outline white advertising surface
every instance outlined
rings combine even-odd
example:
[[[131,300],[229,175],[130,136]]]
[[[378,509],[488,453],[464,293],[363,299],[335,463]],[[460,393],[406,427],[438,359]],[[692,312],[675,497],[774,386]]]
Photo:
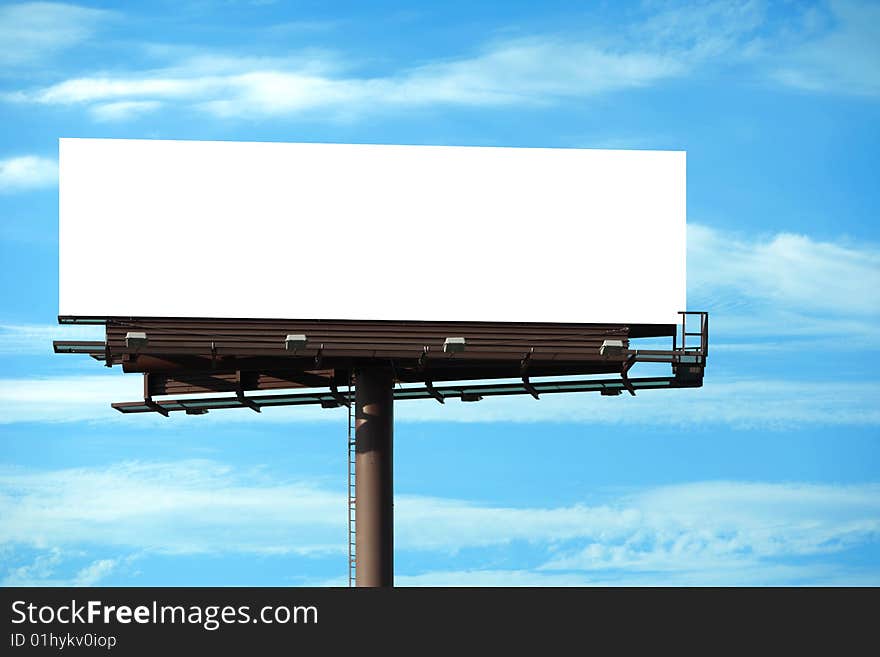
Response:
[[[93,316],[556,322],[674,323],[686,305],[686,157],[684,152],[567,149],[78,139],[61,139],[60,144],[60,315]]]

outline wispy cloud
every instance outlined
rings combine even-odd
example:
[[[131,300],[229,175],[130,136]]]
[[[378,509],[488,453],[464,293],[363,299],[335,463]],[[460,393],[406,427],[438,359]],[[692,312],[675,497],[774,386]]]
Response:
[[[57,181],[58,171],[57,161],[44,157],[28,155],[0,159],[0,193],[9,193],[41,188],[54,185]]]
[[[33,2],[0,6],[0,42],[3,46],[0,50],[0,68],[38,62],[44,58],[76,45],[90,38],[100,24],[112,16],[112,12],[69,4],[44,2]]]
[[[116,569],[120,560],[116,559],[101,559],[95,560],[67,575],[58,573],[69,570],[69,555],[57,547],[37,554],[30,563],[20,566],[10,568],[2,580],[2,585],[23,587],[38,586],[96,586]]]
[[[783,84],[806,91],[875,97],[880,95],[880,7],[877,3],[848,0],[832,0],[827,13],[815,8],[805,12],[803,28],[807,38],[778,57],[771,68],[772,77]]]
[[[109,101],[133,103],[177,103],[198,111],[225,118],[295,115],[331,111],[341,118],[386,109],[439,105],[492,106],[547,103],[563,97],[582,97],[645,85],[682,73],[685,66],[674,58],[639,52],[607,52],[598,47],[556,39],[537,38],[494,45],[476,57],[431,64],[383,77],[359,77],[327,71],[328,66],[285,68],[250,67],[229,73],[225,64],[213,70],[205,66],[204,57],[192,71],[189,64],[164,70],[136,72],[123,76],[95,76],[75,78],[45,88],[8,95],[7,100],[55,105],[83,105],[101,115],[101,110],[92,109]]]
[[[109,421],[117,419],[118,413],[110,408],[110,401],[143,398],[142,382],[139,376],[123,376],[121,372],[108,372],[104,375],[72,376],[58,376],[28,379],[7,379],[0,382],[0,409],[18,409],[17,418],[9,422],[72,422],[96,420]]]
[[[877,7],[847,0],[834,2],[827,21],[820,10],[795,8],[790,24],[780,26],[769,19],[761,2],[700,2],[658,9],[649,5],[629,24],[612,31],[596,28],[490,39],[469,53],[452,54],[416,65],[400,65],[381,75],[358,73],[359,57],[332,52],[301,52],[282,57],[255,57],[245,52],[202,51],[180,44],[163,48],[168,57],[186,55],[184,59],[153,68],[91,72],[73,76],[51,85],[8,93],[3,98],[13,102],[82,107],[97,121],[122,121],[156,111],[181,109],[227,119],[293,116],[350,119],[382,111],[437,106],[497,107],[546,105],[650,86],[706,68],[717,70],[745,63],[777,81],[804,89],[875,95],[880,89]],[[12,6],[4,22],[11,35],[13,22],[25,16],[37,27],[22,32],[23,47],[8,49],[24,58],[83,39],[106,14],[68,5],[32,4]],[[153,53],[162,53],[163,47],[147,44]]]
[[[476,106],[539,105],[648,86],[689,73],[694,67],[734,48],[742,50],[750,41],[762,15],[752,2],[703,4],[684,11],[670,11],[634,26],[613,38],[598,31],[583,34],[543,34],[489,41],[472,54],[448,57],[415,66],[404,66],[381,76],[356,75],[338,54],[302,55],[284,61],[208,54],[158,69],[135,71],[124,74],[95,74],[71,78],[50,86],[6,95],[7,100],[55,105],[82,105],[100,119],[107,103],[164,103],[227,118],[300,115],[312,113],[348,118],[387,109],[421,107],[431,105]]]
[[[493,576],[495,580],[470,576],[470,584],[579,581],[620,579],[622,572],[628,580],[703,583],[777,583],[826,575],[836,553],[876,542],[880,528],[880,486],[873,484],[846,486],[715,481],[653,488],[612,498],[600,505],[577,504],[550,508],[509,507],[413,495],[396,496],[396,549],[442,553],[452,558],[462,550],[499,549],[523,543],[536,551],[534,569]],[[62,551],[112,548],[127,554],[159,553],[168,555],[201,553],[326,555],[345,552],[344,495],[309,483],[278,480],[261,471],[243,472],[207,460],[160,463],[121,463],[106,467],[45,471],[0,469],[1,544],[11,548],[27,546],[44,551],[46,558],[8,575],[20,580],[54,576]],[[84,582],[113,570],[116,560],[97,560],[76,574]],[[426,576],[419,583],[445,584],[449,578]],[[791,569],[790,559],[798,560],[802,568]]]
[[[688,229],[689,304],[694,308],[705,308],[713,312],[713,333],[729,343],[762,337],[771,339],[776,346],[798,347],[798,342],[780,342],[780,338],[823,338],[826,345],[845,345],[851,348],[880,347],[876,329],[880,316],[880,247],[872,244],[818,241],[804,235],[785,233],[750,237],[690,222]]]
[[[820,485],[709,482],[658,488],[628,498],[623,504],[638,512],[637,530],[631,527],[619,534],[621,540],[597,541],[576,550],[562,550],[541,567],[546,570],[636,570],[640,571],[699,570],[711,571],[723,566],[751,565],[757,560],[795,555],[806,556],[843,550],[861,542],[876,540],[880,527],[880,485],[844,487]]]
[[[100,121],[113,122],[128,120],[134,117],[155,111],[161,107],[160,101],[119,101],[95,105],[91,109],[91,113],[94,118]]]
[[[880,247],[869,243],[860,245],[817,241],[803,234],[780,233],[750,238],[690,222],[688,229],[688,266],[692,273],[689,291],[692,295],[709,299],[723,293],[806,313],[810,312],[857,317],[880,317]]]
[[[648,15],[643,22],[631,25],[626,31],[625,38],[637,38],[655,51],[685,53],[689,54],[691,67],[701,64],[714,62],[720,58],[734,60],[755,55],[763,49],[764,38],[762,32],[767,26],[767,13],[763,2],[752,0],[718,1],[712,0],[698,0],[694,2],[661,4],[662,9]]]
[[[43,472],[0,469],[0,507],[4,521],[0,534],[0,544],[21,544],[35,547],[48,546],[103,545],[139,549],[168,554],[185,554],[215,552],[276,554],[287,553],[341,552],[345,550],[344,516],[340,511],[347,504],[341,491],[327,491],[309,483],[268,480],[258,472],[242,473],[224,465],[206,461],[183,461],[166,463],[119,463],[107,468],[73,469]]]

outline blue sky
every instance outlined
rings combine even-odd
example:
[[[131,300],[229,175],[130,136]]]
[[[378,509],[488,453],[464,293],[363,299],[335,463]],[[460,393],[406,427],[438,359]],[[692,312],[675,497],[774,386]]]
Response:
[[[201,417],[122,417],[108,403],[137,398],[141,382],[82,358],[51,356],[51,338],[93,337],[95,330],[57,326],[57,139],[63,136],[669,149],[688,150],[688,306],[712,313],[712,349],[705,388],[610,398],[575,395],[541,399],[496,399],[468,405],[409,402],[396,408],[396,583],[536,585],[645,584],[880,584],[880,390],[877,323],[880,319],[880,4],[867,2],[507,3],[350,3],[202,2],[0,4],[0,364],[0,582],[11,584],[200,585],[341,584],[346,582],[345,415],[338,411],[269,408],[260,415],[233,411]]]

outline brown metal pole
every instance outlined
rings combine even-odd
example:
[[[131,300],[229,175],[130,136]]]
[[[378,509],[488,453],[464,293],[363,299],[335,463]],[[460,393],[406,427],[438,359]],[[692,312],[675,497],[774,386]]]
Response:
[[[357,371],[355,396],[356,410],[356,586],[361,587],[393,587],[393,378],[390,368],[370,367]]]

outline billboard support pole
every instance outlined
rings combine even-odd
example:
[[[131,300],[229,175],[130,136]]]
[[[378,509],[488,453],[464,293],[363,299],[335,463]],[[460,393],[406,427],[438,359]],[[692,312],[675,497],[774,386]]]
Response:
[[[357,370],[355,384],[356,422],[356,586],[361,587],[393,587],[393,378],[391,368],[369,367]]]

